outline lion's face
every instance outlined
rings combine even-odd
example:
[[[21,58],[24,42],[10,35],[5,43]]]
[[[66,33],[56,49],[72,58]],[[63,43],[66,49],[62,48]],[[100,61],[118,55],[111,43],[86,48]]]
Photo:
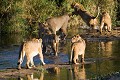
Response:
[[[37,42],[42,43],[42,39],[38,39],[34,38],[32,40],[33,42]]]
[[[77,35],[73,36],[71,40],[72,43],[80,41],[82,39],[78,33]]]

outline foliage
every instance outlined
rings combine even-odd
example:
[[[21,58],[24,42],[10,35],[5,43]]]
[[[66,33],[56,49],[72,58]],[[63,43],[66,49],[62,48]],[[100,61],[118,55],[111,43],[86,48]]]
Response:
[[[100,14],[99,18],[101,16],[102,12],[106,11],[107,12],[109,13],[112,19],[113,26],[117,25],[116,24],[116,22],[117,16],[116,18],[117,14],[117,11],[118,7],[116,6],[119,6],[117,0],[74,0],[77,2],[82,4],[87,12],[94,16],[98,15],[97,14],[97,8],[100,7]]]
[[[71,7],[73,0],[67,0],[63,1],[63,0],[62,1],[60,6],[58,6],[59,3],[54,0],[0,0],[0,32],[9,33],[17,33],[22,32],[33,33],[33,34],[37,32],[38,24],[38,22],[43,22],[48,18],[57,16],[65,14],[71,14],[73,10]],[[92,15],[97,15],[97,7],[100,6],[101,12],[102,13],[104,11],[108,11],[110,14],[112,18],[113,23],[115,23],[116,19],[117,11],[117,1],[115,0],[74,0],[74,1],[78,2],[82,4],[86,10],[87,11]],[[71,25],[79,25],[83,24],[83,23],[82,19],[76,19],[80,17],[77,16],[72,16],[73,23],[72,20],[69,24],[69,26]],[[60,0],[56,0],[58,1]],[[76,23],[77,21],[77,24]]]
[[[60,7],[57,6],[55,1],[43,0],[15,0],[10,1],[8,0],[2,0],[4,1],[0,1],[1,2],[1,6],[2,8],[0,9],[1,19],[0,17],[1,24],[0,22],[1,28],[1,32],[17,32],[26,31],[31,32],[32,29],[32,32],[36,31],[38,26],[37,22],[44,22],[47,18],[60,15],[68,13],[70,6],[67,2],[64,2],[62,6]]]

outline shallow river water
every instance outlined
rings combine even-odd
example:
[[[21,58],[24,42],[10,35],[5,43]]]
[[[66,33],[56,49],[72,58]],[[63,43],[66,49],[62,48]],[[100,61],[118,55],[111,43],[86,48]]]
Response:
[[[58,67],[50,68],[45,71],[41,71],[40,73],[31,73],[22,77],[19,76],[13,80],[47,80],[74,80],[99,79],[97,80],[102,79],[106,76],[113,74],[118,74],[120,71],[120,41],[118,40],[111,41],[101,40],[87,40],[86,38],[86,44],[85,59],[85,63],[87,64],[81,65],[71,65],[68,67]],[[5,35],[0,37],[0,70],[10,68],[17,68],[17,63],[19,52],[20,45],[23,40],[24,36],[20,35],[16,34],[18,35]],[[57,64],[68,63],[69,60],[70,48],[71,45],[70,40],[66,40],[64,44],[62,43],[60,46],[60,52],[58,56],[58,58],[52,59],[45,57],[45,63],[48,64]],[[39,60],[38,57],[35,57],[34,61],[36,66],[37,65],[39,64]],[[114,78],[110,80],[120,79],[120,76],[118,76],[118,77],[114,79]],[[21,66],[25,66],[25,59],[23,65]],[[14,78],[9,78],[8,80],[12,80]]]

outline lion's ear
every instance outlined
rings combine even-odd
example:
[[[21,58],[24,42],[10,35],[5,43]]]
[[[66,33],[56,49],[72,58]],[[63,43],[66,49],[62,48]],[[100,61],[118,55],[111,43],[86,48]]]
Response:
[[[49,23],[45,22],[43,24],[45,27],[49,25],[47,24]]]
[[[42,42],[42,39],[40,37],[39,42],[43,43]]]

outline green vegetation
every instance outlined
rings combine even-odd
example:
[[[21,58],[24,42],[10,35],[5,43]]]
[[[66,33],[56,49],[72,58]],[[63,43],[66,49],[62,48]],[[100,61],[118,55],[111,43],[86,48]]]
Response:
[[[71,7],[71,2],[72,4],[73,0],[62,0],[62,2],[59,1],[61,0],[0,0],[0,32],[5,33],[17,33],[22,32],[29,33],[27,32],[33,33],[33,34],[37,32],[38,24],[38,22],[44,22],[47,18],[52,17],[53,17],[65,14],[71,14],[73,10]],[[118,4],[117,0],[75,0],[75,2],[77,2],[81,3],[88,12],[92,15],[96,15],[97,13],[97,7],[100,6],[100,12],[107,11],[109,12],[112,18],[113,25],[115,26],[116,24],[116,15],[118,14],[117,11],[119,11],[117,5]],[[69,25],[82,25],[80,24],[84,23],[80,17],[78,16],[72,16],[72,20]]]

